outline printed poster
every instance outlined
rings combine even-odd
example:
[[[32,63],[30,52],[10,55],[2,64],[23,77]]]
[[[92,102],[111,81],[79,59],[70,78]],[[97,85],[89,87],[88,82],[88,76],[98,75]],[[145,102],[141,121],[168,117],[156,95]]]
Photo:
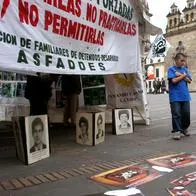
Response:
[[[105,1],[74,0],[61,1],[63,0],[55,1],[47,0],[43,1],[37,0],[20,0],[16,1],[6,0],[0,0],[0,33],[2,40],[0,43],[0,69],[5,71],[28,72],[39,72],[63,74],[100,75],[118,73],[136,73],[139,60],[137,46],[139,41],[138,34],[138,24],[136,16],[136,11],[133,5],[133,0],[109,1],[106,4]]]
[[[125,134],[133,133],[133,120],[132,109],[114,109],[114,118],[116,119],[114,119],[116,135],[120,135]]]
[[[127,166],[122,167],[110,170],[91,177],[91,179],[97,182],[98,182],[110,185],[115,186],[125,187],[138,186],[142,184],[146,183],[155,179],[163,175],[163,173],[159,172],[158,171],[153,169],[148,163],[144,163],[142,164],[138,164]]]
[[[196,156],[189,154],[185,153],[181,153],[179,154],[169,155],[161,157],[150,159],[146,160],[151,164],[156,165],[164,167],[173,168],[179,168],[188,166],[196,164]]]
[[[179,178],[174,180],[171,182],[169,183],[173,186],[167,189],[170,194],[170,195],[175,196],[181,195],[186,196],[196,196],[196,172],[192,172],[192,173],[187,174]]]
[[[29,116],[25,117],[25,128],[26,134],[27,152],[27,156],[28,164],[31,164],[38,161],[46,158],[50,156],[49,140],[48,125],[48,119],[47,115],[40,115],[36,116]]]

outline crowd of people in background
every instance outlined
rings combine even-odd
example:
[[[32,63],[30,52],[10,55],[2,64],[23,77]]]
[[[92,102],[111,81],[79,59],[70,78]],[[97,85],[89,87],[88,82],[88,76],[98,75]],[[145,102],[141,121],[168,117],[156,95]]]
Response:
[[[166,86],[166,81],[163,77],[161,80],[159,78],[155,78],[152,83],[153,90],[152,88],[149,88],[149,93],[156,94],[163,94],[168,92]],[[148,89],[148,85],[146,85],[147,87]]]
[[[159,77],[158,79],[154,79],[153,84],[154,91],[152,92],[155,94],[163,93],[163,95],[166,91],[166,82],[164,78],[163,77],[160,81]]]
[[[61,75],[56,74],[42,74],[38,73],[38,74],[34,76],[28,75],[27,77],[27,81],[25,91],[25,98],[29,99],[30,105],[30,115],[39,115],[48,114],[48,102],[52,95],[52,83],[55,82],[56,84],[60,76]],[[76,123],[76,114],[78,107],[78,96],[81,92],[81,87],[80,76],[78,75],[62,75],[61,80],[62,93],[61,96],[65,99],[64,108],[64,125],[67,126],[75,127]]]

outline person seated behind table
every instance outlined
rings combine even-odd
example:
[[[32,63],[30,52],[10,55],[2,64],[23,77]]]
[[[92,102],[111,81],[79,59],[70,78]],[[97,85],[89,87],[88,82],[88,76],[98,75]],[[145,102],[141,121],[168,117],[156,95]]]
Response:
[[[129,117],[129,111],[127,110],[120,110],[119,113],[118,112],[120,122],[119,129],[124,129],[132,127],[131,126],[129,122],[128,123]]]
[[[103,125],[103,118],[101,114],[100,113],[97,119],[97,129],[98,133],[96,135],[96,139],[98,139],[104,136]]]
[[[32,122],[32,135],[34,142],[33,146],[30,149],[30,153],[44,149],[47,147],[46,144],[43,143],[42,138],[44,130],[44,125],[41,119],[42,118],[35,118]]]
[[[166,91],[166,80],[165,82],[164,78],[162,78],[161,83],[161,93],[165,93]]]
[[[79,133],[79,138],[83,144],[87,143],[89,139],[88,136],[88,121],[85,117],[81,117],[79,121],[79,125],[81,133],[80,135]]]
[[[67,126],[74,126],[75,128],[76,122],[76,113],[78,109],[78,96],[81,92],[81,85],[80,76],[78,75],[62,75],[62,94],[66,99],[64,107],[64,125]]]
[[[27,77],[27,81],[25,89],[25,98],[27,98],[29,100],[30,104],[30,115],[38,115],[47,114],[48,112],[48,102],[52,94],[51,90],[52,90],[51,86],[53,81],[54,81],[57,79],[58,75],[54,74],[46,74],[42,76],[41,76],[39,72],[37,76],[33,76],[29,75]]]

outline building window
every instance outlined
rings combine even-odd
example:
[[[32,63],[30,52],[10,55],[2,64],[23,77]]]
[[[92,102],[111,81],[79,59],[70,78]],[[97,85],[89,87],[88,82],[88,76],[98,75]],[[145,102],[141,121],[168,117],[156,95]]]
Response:
[[[191,13],[190,18],[191,16],[191,21],[195,20],[194,19],[194,13]]]
[[[159,69],[156,69],[156,78],[159,78]]]
[[[174,26],[178,25],[177,24],[177,20],[178,19],[174,18]]]
[[[189,16],[190,15],[186,14],[186,22],[189,22]]]
[[[171,19],[169,23],[170,27],[172,27],[172,21]]]

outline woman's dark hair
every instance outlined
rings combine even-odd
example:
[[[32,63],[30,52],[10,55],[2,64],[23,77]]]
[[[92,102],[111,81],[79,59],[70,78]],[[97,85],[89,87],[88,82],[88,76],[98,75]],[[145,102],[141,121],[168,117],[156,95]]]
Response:
[[[119,118],[120,120],[120,116],[123,114],[126,114],[129,120],[129,111],[127,110],[121,110],[118,112]]]
[[[97,125],[100,119],[101,120],[100,124],[104,123],[103,122],[103,118],[101,114],[100,113],[97,119]]]
[[[88,121],[85,117],[81,117],[79,121],[79,127],[81,127],[81,124],[84,123],[86,124],[88,130]]]
[[[39,117],[35,118],[32,122],[32,133],[34,133],[34,127],[37,125],[41,125],[43,132],[44,130],[44,125],[42,120],[40,119],[42,118],[37,118]]]

